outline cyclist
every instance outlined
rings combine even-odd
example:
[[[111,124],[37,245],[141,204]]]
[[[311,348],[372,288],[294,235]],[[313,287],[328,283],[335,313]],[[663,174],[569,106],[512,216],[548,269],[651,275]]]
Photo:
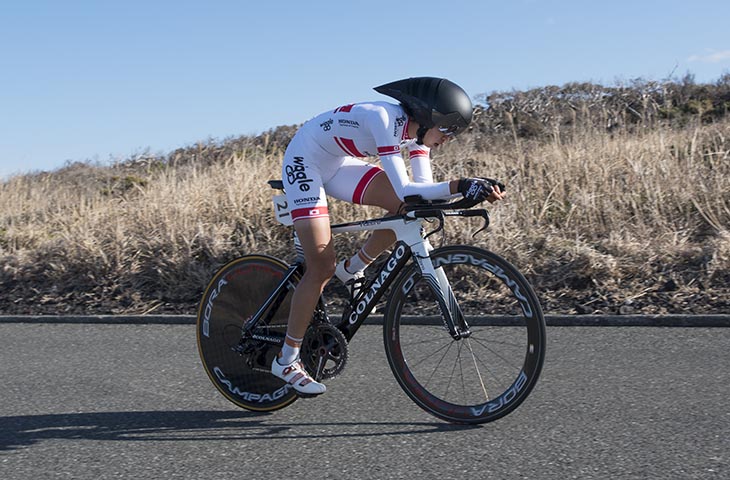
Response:
[[[364,269],[396,240],[391,230],[376,230],[356,254],[336,265],[336,257],[331,235],[326,195],[350,202],[381,207],[393,214],[398,214],[407,195],[419,195],[425,200],[446,199],[459,195],[472,201],[501,200],[504,194],[495,182],[477,178],[465,178],[442,182],[433,182],[429,151],[447,142],[471,123],[473,107],[470,98],[461,87],[446,79],[430,77],[418,77],[400,80],[376,87],[375,91],[398,100],[400,104],[373,102],[350,104],[323,113],[306,122],[288,145],[284,158],[282,172],[295,229],[302,246],[306,265],[305,272],[293,295],[284,347],[272,363],[272,373],[292,385],[302,395],[317,395],[325,392],[325,385],[314,380],[306,371],[299,357],[301,343],[324,286],[334,274],[352,290],[362,278]],[[401,150],[408,152],[414,180],[409,179]],[[377,155],[380,159],[381,168],[362,159]]]

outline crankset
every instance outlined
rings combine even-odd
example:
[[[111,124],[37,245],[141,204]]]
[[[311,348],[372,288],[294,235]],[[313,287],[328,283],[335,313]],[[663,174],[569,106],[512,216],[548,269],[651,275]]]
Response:
[[[342,372],[347,362],[348,356],[348,349],[347,340],[339,329],[328,323],[315,322],[308,328],[303,340],[301,356],[307,370],[317,381],[333,378]]]

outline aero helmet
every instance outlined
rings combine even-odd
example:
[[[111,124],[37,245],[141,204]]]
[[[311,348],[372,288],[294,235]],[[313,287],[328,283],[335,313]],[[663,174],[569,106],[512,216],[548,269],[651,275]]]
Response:
[[[472,118],[473,105],[469,97],[463,89],[454,83],[446,79],[431,77],[416,77],[396,81],[376,87],[375,91],[399,100],[409,114],[420,126],[418,137],[421,143],[426,130],[436,126],[444,133],[454,135],[468,126]]]

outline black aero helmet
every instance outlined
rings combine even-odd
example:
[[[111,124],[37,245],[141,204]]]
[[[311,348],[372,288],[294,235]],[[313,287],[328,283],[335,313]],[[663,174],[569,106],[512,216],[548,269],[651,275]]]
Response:
[[[396,81],[376,87],[375,91],[399,100],[406,110],[422,128],[423,132],[437,125],[444,133],[455,134],[467,127],[471,121],[472,117],[473,106],[469,97],[463,89],[454,83],[446,79],[431,77],[416,77]],[[423,134],[419,132],[419,140]]]

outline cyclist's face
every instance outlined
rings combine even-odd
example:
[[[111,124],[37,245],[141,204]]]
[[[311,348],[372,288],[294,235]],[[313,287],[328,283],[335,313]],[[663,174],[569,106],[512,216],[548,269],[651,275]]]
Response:
[[[440,131],[438,127],[434,127],[429,129],[424,137],[424,145],[430,148],[436,148],[444,144],[450,140],[452,136],[445,134]]]

